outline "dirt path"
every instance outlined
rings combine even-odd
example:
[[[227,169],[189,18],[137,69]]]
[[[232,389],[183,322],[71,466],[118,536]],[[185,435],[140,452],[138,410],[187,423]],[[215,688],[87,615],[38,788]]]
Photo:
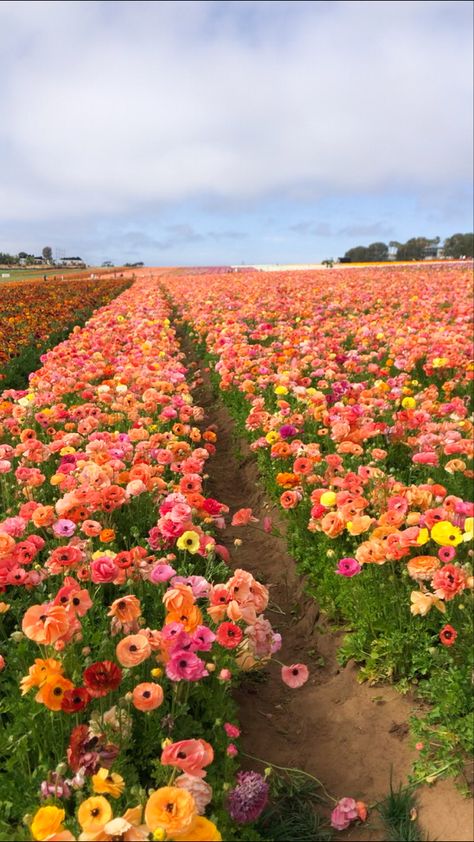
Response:
[[[409,746],[408,719],[412,711],[411,703],[390,687],[371,687],[357,683],[355,664],[340,668],[335,657],[341,639],[320,617],[314,600],[304,595],[303,579],[296,573],[295,561],[288,555],[286,540],[251,528],[228,527],[219,538],[231,550],[233,566],[246,568],[270,587],[270,610],[266,612],[273,625],[283,635],[283,646],[278,658],[285,663],[305,662],[310,670],[310,680],[299,690],[288,690],[281,681],[277,665],[270,667],[267,681],[249,685],[238,693],[244,750],[252,755],[285,767],[298,767],[316,776],[336,799],[348,795],[372,805],[387,796],[392,772],[394,787],[406,782],[416,752]],[[251,507],[258,518],[270,513],[281,532],[283,528],[278,512],[266,498],[259,480],[255,458],[244,441],[236,446],[231,419],[227,409],[214,400],[208,376],[203,372],[204,383],[196,399],[206,410],[208,423],[215,424],[218,435],[217,453],[210,462],[209,493],[230,506],[231,514],[243,507]],[[419,818],[429,840],[470,842],[473,838],[472,802],[462,798],[451,781],[444,781],[430,788],[424,787],[418,792]],[[373,811],[367,824],[345,832],[336,838],[372,842],[385,838],[377,813]],[[237,549],[233,541],[238,537],[244,541]]]

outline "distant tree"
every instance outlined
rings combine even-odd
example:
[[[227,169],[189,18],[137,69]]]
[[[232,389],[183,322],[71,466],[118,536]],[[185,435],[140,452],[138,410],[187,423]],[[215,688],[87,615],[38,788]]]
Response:
[[[397,251],[397,260],[423,260],[425,253],[425,248],[434,243],[433,241],[424,237],[416,237],[408,240],[405,244],[401,244]]]
[[[334,260],[332,259],[326,259],[322,261],[322,265],[326,266],[328,268],[332,268],[334,264]]]
[[[16,263],[18,259],[14,256],[7,253],[4,253],[0,252],[0,264],[5,265],[12,265]]]
[[[367,247],[367,255],[366,260],[376,262],[383,262],[388,260],[389,249],[386,243],[380,242],[376,242],[371,244]]]
[[[42,249],[42,254],[43,258],[47,261],[51,261],[52,259],[52,248],[49,246],[47,246]]]
[[[358,246],[350,249],[344,254],[345,262],[365,262],[367,259],[368,249],[364,246]]]
[[[463,256],[470,257],[474,256],[474,233],[457,233],[445,240],[444,247],[445,256],[455,258],[459,258]]]

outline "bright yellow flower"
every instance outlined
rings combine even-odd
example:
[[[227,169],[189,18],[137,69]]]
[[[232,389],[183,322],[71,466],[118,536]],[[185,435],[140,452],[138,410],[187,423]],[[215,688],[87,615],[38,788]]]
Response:
[[[275,394],[280,395],[284,395],[288,394],[288,388],[282,385],[277,385],[274,389]]]
[[[422,545],[426,544],[429,540],[430,537],[428,529],[425,528],[421,528],[418,535],[416,540],[418,545]]]
[[[77,819],[83,831],[87,833],[97,833],[102,831],[104,825],[111,820],[113,813],[112,808],[107,799],[102,796],[92,796],[82,803],[78,810]]]
[[[463,536],[461,530],[448,521],[440,521],[433,526],[431,530],[431,538],[438,544],[442,546],[456,546],[463,541]]]
[[[65,811],[55,806],[47,806],[39,809],[34,816],[31,826],[31,832],[35,840],[46,840],[50,837],[59,833],[63,830],[62,826],[65,816]]]
[[[416,406],[416,402],[414,398],[410,397],[404,397],[402,401],[402,407],[405,409],[414,409]]]
[[[336,496],[335,492],[331,491],[326,491],[320,496],[320,501],[323,506],[328,507],[335,505],[336,501]]]
[[[176,835],[169,837],[176,842],[220,842],[222,837],[215,824],[203,816],[198,816],[190,831],[184,834]]]
[[[279,440],[280,437],[277,431],[271,430],[273,431],[268,432],[265,437],[267,442],[271,445],[275,443]]]
[[[115,798],[119,798],[125,787],[125,781],[119,774],[111,772],[105,768],[100,768],[96,774],[92,776],[93,789],[95,793],[102,794],[108,794]]]
[[[194,554],[198,551],[200,544],[199,536],[195,531],[187,530],[178,538],[177,543],[177,547],[182,550],[186,550],[192,554]]]

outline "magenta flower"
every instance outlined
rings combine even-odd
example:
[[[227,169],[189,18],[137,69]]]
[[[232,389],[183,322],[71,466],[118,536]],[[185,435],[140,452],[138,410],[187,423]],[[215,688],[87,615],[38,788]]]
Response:
[[[346,577],[352,577],[356,575],[360,572],[362,568],[360,563],[354,558],[342,558],[338,563],[336,572],[338,575],[342,575]]]
[[[268,802],[269,786],[263,777],[259,774],[252,771],[240,772],[237,775],[237,785],[229,792],[227,804],[227,808],[232,819],[239,824],[246,824],[256,821],[262,813]]]
[[[185,680],[190,681],[197,681],[209,674],[203,661],[192,652],[184,650],[175,651],[166,665],[166,673],[170,680],[175,681]]]

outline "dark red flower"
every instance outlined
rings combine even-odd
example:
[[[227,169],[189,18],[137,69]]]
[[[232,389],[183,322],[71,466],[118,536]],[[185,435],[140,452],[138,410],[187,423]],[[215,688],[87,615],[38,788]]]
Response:
[[[231,622],[223,622],[218,628],[216,634],[217,642],[225,648],[232,649],[237,647],[242,639],[243,633],[240,627]]]
[[[122,671],[114,662],[106,660],[107,661],[97,662],[88,667],[84,670],[83,677],[84,684],[90,695],[95,698],[102,697],[114,690],[120,685],[122,678]]]
[[[62,698],[61,709],[67,713],[74,713],[84,709],[90,701],[91,697],[90,692],[85,688],[79,687],[65,692]]]
[[[441,642],[444,646],[449,646],[453,645],[458,635],[457,631],[451,626],[452,625],[447,624],[440,630],[439,635]]]

